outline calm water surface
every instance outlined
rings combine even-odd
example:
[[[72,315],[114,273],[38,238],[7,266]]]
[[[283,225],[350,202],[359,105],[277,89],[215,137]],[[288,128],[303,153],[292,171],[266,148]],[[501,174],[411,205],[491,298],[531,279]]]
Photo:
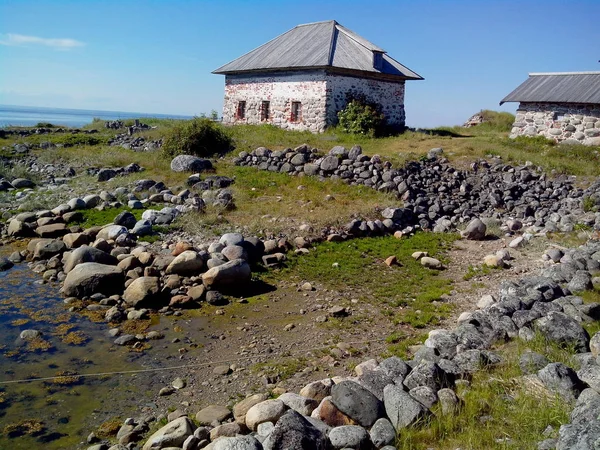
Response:
[[[58,284],[40,284],[41,276],[30,270],[26,263],[22,263],[0,274],[0,449],[26,449],[43,448],[47,450],[71,448],[87,448],[90,444],[84,444],[87,435],[101,423],[112,418],[133,416],[144,405],[152,407],[154,399],[161,385],[155,372],[105,377],[76,378],[72,375],[158,367],[166,363],[160,352],[173,353],[173,349],[164,350],[173,336],[173,320],[167,317],[151,328],[164,332],[166,336],[164,340],[152,342],[152,348],[140,353],[112,344],[113,339],[108,336],[107,323],[96,323],[78,313],[71,313],[58,294]],[[19,336],[24,329],[35,329],[42,332],[42,339],[32,346],[20,341]],[[2,382],[41,377],[53,377],[59,375],[65,376],[57,381],[37,381],[14,384],[7,384]],[[0,246],[0,256],[8,255],[13,249]]]
[[[141,118],[186,119],[190,119],[191,116],[177,115],[151,114],[127,112],[71,109],[38,107],[29,107],[6,105],[0,105],[0,127],[13,126],[34,126],[41,122],[49,123],[71,127],[81,127],[92,122],[95,117],[104,120],[130,119]]]

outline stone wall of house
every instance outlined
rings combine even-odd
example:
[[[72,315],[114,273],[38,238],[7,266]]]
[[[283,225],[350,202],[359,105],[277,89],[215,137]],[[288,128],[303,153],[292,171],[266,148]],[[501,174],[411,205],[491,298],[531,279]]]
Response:
[[[328,73],[324,70],[290,72],[268,75],[239,74],[226,76],[223,120],[224,124],[254,124],[269,123],[289,130],[308,130],[312,132],[323,132],[327,127],[338,123],[337,112],[346,107],[347,93],[362,94],[369,100],[381,104],[388,123],[398,127],[403,127],[405,123],[404,100],[404,81],[396,82],[373,80]],[[301,102],[301,112],[298,121],[292,121],[292,102]],[[260,107],[264,101],[269,101],[269,117],[265,119]],[[244,119],[238,116],[238,106],[240,101],[246,102]]]
[[[326,76],[325,71],[316,71],[312,72],[288,72],[271,76],[259,75],[226,75],[223,116],[223,122],[227,124],[238,124],[242,123],[253,124],[269,123],[285,129],[296,130],[308,130],[312,132],[323,132],[326,127]],[[292,102],[301,102],[301,110],[299,120],[292,122]],[[269,119],[263,119],[261,115],[261,105],[263,101],[269,101]],[[245,118],[239,118],[237,114],[238,104],[241,100],[246,102],[246,109]]]
[[[567,104],[553,103],[520,103],[510,137],[525,136],[536,136],[540,135],[558,142],[589,145],[600,145],[600,105]]]
[[[346,106],[348,93],[364,95],[370,101],[380,104],[388,124],[396,127],[403,128],[405,124],[405,114],[404,105],[405,81],[396,82],[377,80],[353,77],[344,75],[330,74],[327,78],[327,90],[330,95],[327,107],[327,118],[328,124],[335,124],[338,122],[337,113]]]

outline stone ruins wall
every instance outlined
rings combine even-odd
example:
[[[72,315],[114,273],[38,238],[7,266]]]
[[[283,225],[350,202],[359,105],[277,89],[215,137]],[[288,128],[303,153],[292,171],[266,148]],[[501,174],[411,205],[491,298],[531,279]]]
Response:
[[[242,123],[253,124],[269,123],[285,129],[296,130],[308,130],[312,132],[323,132],[326,127],[326,75],[324,71],[312,72],[289,72],[272,76],[258,75],[226,75],[223,122],[227,124],[238,124]],[[292,122],[292,102],[302,102],[302,107],[300,120]],[[270,117],[266,120],[261,119],[261,105],[263,101],[270,101]],[[243,120],[237,117],[238,101],[246,101],[246,116]]]
[[[389,125],[403,128],[405,125],[405,114],[404,105],[405,85],[405,81],[397,82],[367,79],[334,74],[329,74],[327,80],[327,90],[330,95],[327,107],[327,118],[328,124],[338,124],[337,113],[346,106],[346,94],[349,92],[366,95],[367,100],[381,104],[383,112]]]
[[[536,136],[540,135],[558,142],[589,145],[600,145],[600,105],[567,104],[551,103],[521,103],[517,111],[515,122],[511,131],[510,137],[525,136]]]
[[[223,121],[226,124],[254,124],[269,123],[285,129],[318,132],[322,132],[329,126],[337,124],[337,112],[346,107],[347,93],[362,94],[369,100],[381,104],[388,124],[403,128],[405,122],[404,99],[405,82],[394,82],[366,79],[327,73],[323,69],[309,72],[301,71],[267,75],[226,75]],[[292,121],[292,102],[302,102],[300,120]],[[266,120],[261,113],[262,101],[269,101],[269,116]],[[240,101],[246,101],[245,118],[238,117],[238,105]]]

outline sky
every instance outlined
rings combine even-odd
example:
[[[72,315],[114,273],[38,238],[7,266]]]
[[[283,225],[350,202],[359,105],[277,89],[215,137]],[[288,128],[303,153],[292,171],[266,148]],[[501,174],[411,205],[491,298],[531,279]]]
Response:
[[[387,51],[389,55],[426,79],[407,82],[405,105],[408,127],[426,127],[461,124],[481,109],[516,111],[515,102],[499,106],[500,100],[525,80],[530,72],[600,71],[600,0],[454,0],[289,1],[195,0],[87,0],[65,1],[0,0],[0,104],[185,115],[199,115],[222,110],[224,76],[212,74],[213,70],[272,39],[299,24],[333,19]]]

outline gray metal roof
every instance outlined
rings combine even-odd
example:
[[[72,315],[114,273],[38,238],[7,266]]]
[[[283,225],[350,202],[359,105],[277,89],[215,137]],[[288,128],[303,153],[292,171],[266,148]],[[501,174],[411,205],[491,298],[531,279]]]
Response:
[[[562,73],[530,73],[529,78],[501,101],[500,105],[506,102],[541,102],[564,103],[595,104],[600,104],[600,72],[564,72]]]
[[[221,74],[229,74],[251,72],[261,72],[274,70],[325,68],[336,68],[354,71],[369,72],[404,79],[423,79],[423,78],[387,55],[384,50],[363,38],[332,20],[328,21],[299,25],[274,39],[217,69],[212,73]],[[373,52],[383,52],[383,64],[379,70],[373,67]]]

